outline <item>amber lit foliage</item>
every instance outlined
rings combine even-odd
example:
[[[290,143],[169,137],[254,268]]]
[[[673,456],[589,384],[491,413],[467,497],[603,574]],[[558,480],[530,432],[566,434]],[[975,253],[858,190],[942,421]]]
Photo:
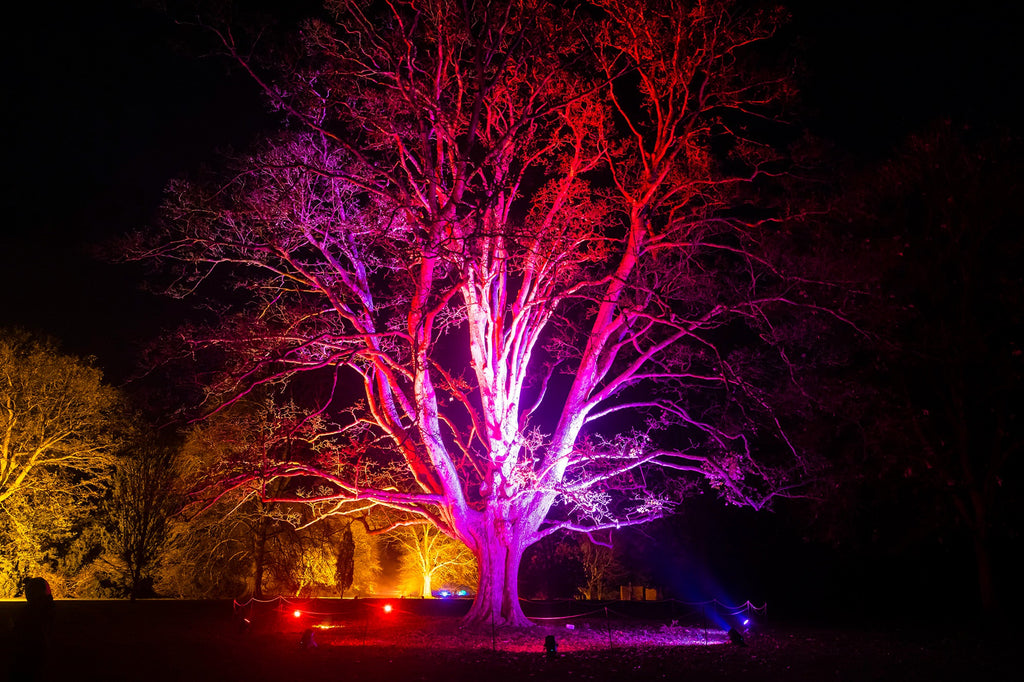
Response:
[[[101,372],[91,362],[61,353],[52,342],[33,338],[21,330],[0,330],[0,543],[5,547],[0,558],[0,593],[11,597],[20,579],[31,572],[44,573],[53,569],[47,549],[58,543],[70,543],[77,524],[92,509],[109,478],[118,398],[114,390],[103,384]]]
[[[416,594],[424,598],[431,598],[434,592],[443,588],[453,589],[459,587],[474,590],[476,586],[478,567],[475,557],[463,543],[444,534],[434,526],[421,523],[398,527],[387,536],[399,550],[403,577],[403,593]]]
[[[159,589],[173,595],[200,597],[249,595],[260,597],[273,594],[335,596],[349,589],[358,595],[372,594],[381,568],[376,541],[359,528],[352,530],[347,505],[335,510],[336,514],[303,503],[312,494],[294,481],[275,479],[261,474],[316,446],[308,436],[323,431],[316,415],[300,411],[293,405],[253,399],[234,403],[198,424],[189,434],[176,465],[179,490],[185,501],[184,510],[172,520],[157,583]],[[347,550],[354,565],[350,576],[338,575],[338,564]]]
[[[780,16],[723,2],[605,0],[589,5],[513,0],[366,3],[337,0],[327,4],[333,21],[313,21],[261,57],[231,26],[212,26],[225,52],[254,79],[283,118],[281,131],[216,175],[172,184],[162,224],[135,240],[131,252],[170,269],[170,294],[213,298],[225,304],[217,328],[181,333],[184,354],[218,368],[207,384],[210,406],[248,394],[260,385],[317,384],[322,391],[304,436],[310,446],[283,454],[263,469],[218,477],[219,494],[250,487],[269,498],[328,514],[366,501],[424,519],[469,546],[480,566],[480,584],[469,621],[527,624],[518,602],[517,576],[525,548],[554,532],[610,529],[660,518],[698,487],[714,491],[729,503],[762,508],[778,496],[798,495],[816,463],[790,439],[775,396],[796,393],[801,371],[785,352],[796,318],[835,319],[816,296],[825,289],[794,261],[774,262],[788,206],[757,204],[785,167],[778,118],[791,92],[784,76],[762,68],[757,49],[772,38]]]

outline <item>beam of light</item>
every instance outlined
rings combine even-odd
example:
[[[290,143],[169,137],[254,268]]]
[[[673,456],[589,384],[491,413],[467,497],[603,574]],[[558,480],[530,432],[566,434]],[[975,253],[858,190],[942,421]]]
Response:
[[[302,617],[301,616],[302,614],[300,610],[296,610],[293,612],[293,616],[296,618]]]
[[[383,608],[384,612],[387,613],[391,613],[393,608],[391,604],[385,604]]]

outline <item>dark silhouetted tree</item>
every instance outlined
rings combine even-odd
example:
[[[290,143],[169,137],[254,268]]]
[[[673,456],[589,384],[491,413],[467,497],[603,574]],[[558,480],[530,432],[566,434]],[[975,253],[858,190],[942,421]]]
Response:
[[[895,348],[889,359],[893,413],[884,425],[886,475],[896,478],[902,502],[919,506],[911,515],[922,528],[940,529],[931,536],[965,533],[973,550],[981,605],[990,612],[999,605],[993,575],[993,545],[1009,548],[1013,542],[1006,532],[1018,522],[1013,505],[1020,492],[1021,471],[1014,463],[1024,443],[1018,403],[1024,371],[1024,349],[1020,346],[1024,325],[1024,279],[1019,266],[1024,250],[1020,227],[1024,214],[1017,199],[1024,187],[1019,161],[1021,141],[1013,136],[982,133],[944,121],[911,138],[879,172],[869,209],[891,230],[895,263],[886,277],[894,303],[901,307],[890,335]],[[1016,553],[1003,550],[1007,559]]]
[[[141,589],[166,540],[167,522],[179,503],[176,493],[177,475],[176,458],[177,452],[175,448],[147,442],[136,441],[130,448],[122,452],[115,460],[111,494],[106,503],[106,515],[111,523],[110,545],[123,566],[125,588],[132,601],[140,595]]]
[[[355,569],[355,546],[351,525],[345,527],[341,534],[337,547],[337,551],[335,567],[335,581],[340,596],[344,596],[345,591],[353,586]]]

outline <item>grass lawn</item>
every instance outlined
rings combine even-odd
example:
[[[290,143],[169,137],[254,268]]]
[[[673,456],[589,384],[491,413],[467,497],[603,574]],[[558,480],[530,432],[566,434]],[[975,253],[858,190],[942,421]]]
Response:
[[[415,600],[398,600],[391,614],[384,614],[379,603],[346,604],[345,612],[329,612],[321,605],[294,617],[293,611],[270,607],[244,614],[235,612],[231,602],[142,601],[129,602],[57,601],[46,679],[74,682],[102,681],[218,680],[275,681],[467,680],[472,682],[606,680],[786,680],[823,682],[833,680],[880,680],[1013,679],[1009,636],[992,639],[979,633],[890,629],[886,631],[790,627],[769,622],[748,633],[745,647],[729,643],[725,632],[701,625],[618,618],[573,619],[570,630],[562,620],[526,629],[465,630],[455,616],[424,615]],[[10,658],[10,621],[24,602],[0,602],[0,629],[4,634],[2,656]],[[544,637],[550,633],[558,643],[558,656],[550,659],[543,652]],[[305,649],[298,644],[305,629],[310,628],[318,646]]]

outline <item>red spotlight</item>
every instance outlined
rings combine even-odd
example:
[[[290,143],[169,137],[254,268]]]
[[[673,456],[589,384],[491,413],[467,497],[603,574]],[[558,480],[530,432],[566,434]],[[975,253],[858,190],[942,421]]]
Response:
[[[383,608],[385,613],[391,613],[392,611],[392,605],[390,604],[385,604]]]
[[[295,610],[293,613],[294,617],[297,618],[301,617],[302,614],[300,610]]]

